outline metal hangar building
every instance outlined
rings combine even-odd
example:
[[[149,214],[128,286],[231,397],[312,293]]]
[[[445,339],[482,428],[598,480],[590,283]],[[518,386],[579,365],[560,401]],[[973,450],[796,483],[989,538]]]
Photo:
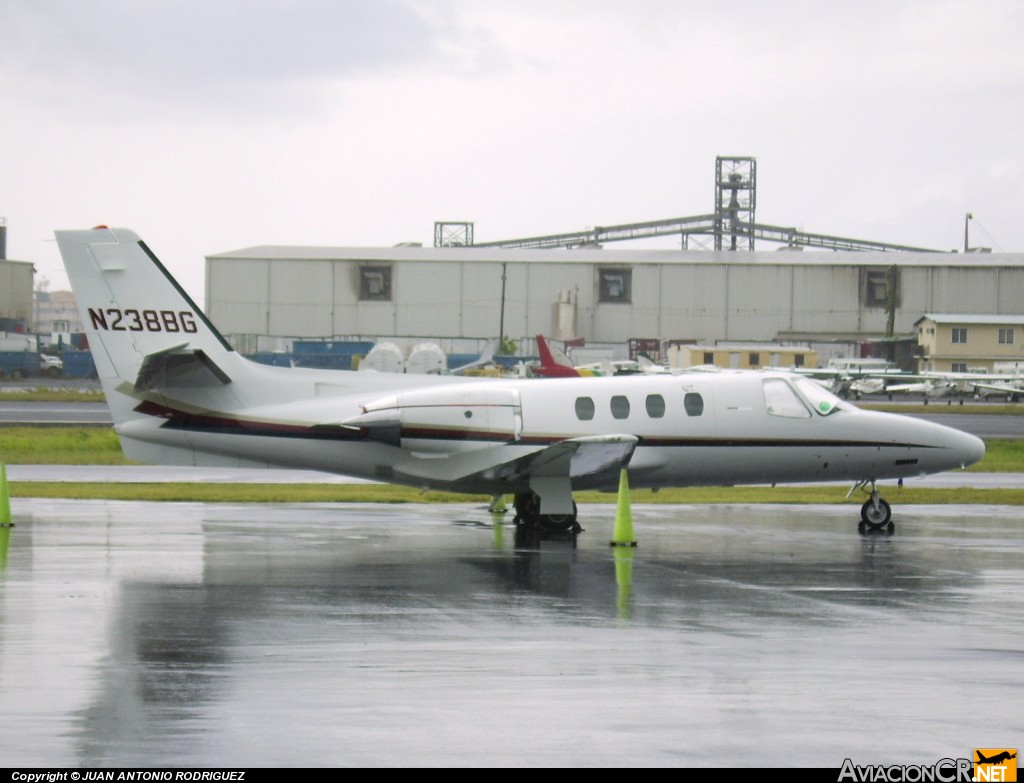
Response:
[[[446,349],[507,335],[518,342],[542,334],[559,339],[581,339],[591,344],[621,345],[639,339],[684,343],[853,341],[916,334],[915,323],[928,312],[1024,316],[1024,253],[952,252],[806,233],[793,228],[761,224],[756,219],[756,159],[718,157],[715,170],[715,209],[710,214],[486,243],[475,243],[472,223],[435,223],[434,247],[403,245],[387,248],[260,246],[206,257],[206,309],[213,322],[243,351],[254,351],[256,342],[287,339],[437,341]],[[613,242],[679,236],[679,249],[624,249]],[[779,244],[778,251],[755,250],[755,239]]]
[[[521,250],[468,247],[334,248],[263,246],[208,257],[206,273],[207,313],[225,334],[297,338],[398,338],[421,339],[495,338],[501,332],[515,339],[544,334],[560,339],[585,338],[588,343],[623,343],[633,337],[686,341],[798,341],[878,337],[886,334],[890,286],[895,300],[894,334],[913,334],[917,320],[929,312],[1020,315],[1024,309],[1024,254],[963,254],[860,252],[758,252],[591,249]]]

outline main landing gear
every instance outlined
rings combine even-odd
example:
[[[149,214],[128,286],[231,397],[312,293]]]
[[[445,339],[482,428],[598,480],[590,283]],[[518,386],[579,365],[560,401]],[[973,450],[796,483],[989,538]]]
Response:
[[[574,535],[582,530],[577,521],[577,508],[576,503],[572,501],[572,512],[564,514],[540,514],[540,508],[541,504],[539,496],[534,492],[516,493],[514,500],[514,507],[516,512],[515,525],[535,528],[542,532]]]
[[[871,531],[880,531],[886,528],[890,533],[893,529],[891,506],[880,496],[874,480],[865,480],[857,483],[851,490],[850,494],[857,489],[862,489],[871,483],[870,498],[861,506],[861,522],[859,526],[860,532]]]

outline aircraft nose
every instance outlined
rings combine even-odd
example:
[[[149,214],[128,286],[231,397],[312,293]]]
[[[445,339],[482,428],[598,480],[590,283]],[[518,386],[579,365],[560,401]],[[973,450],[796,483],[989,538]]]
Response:
[[[959,436],[955,445],[954,450],[958,456],[958,461],[961,469],[978,462],[984,457],[986,450],[984,442],[979,438],[971,434],[963,432],[959,432]]]

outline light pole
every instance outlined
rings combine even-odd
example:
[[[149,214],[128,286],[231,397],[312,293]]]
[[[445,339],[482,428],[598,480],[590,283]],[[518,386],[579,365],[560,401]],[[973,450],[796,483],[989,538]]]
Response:
[[[500,310],[499,333],[498,347],[496,353],[501,355],[504,342],[504,317],[505,305],[506,283],[506,264],[504,261],[501,265],[502,272],[501,279],[501,291]]]
[[[972,213],[966,213],[965,219],[964,238],[964,251],[966,254],[969,250],[968,231],[969,233],[969,222],[973,217]]]

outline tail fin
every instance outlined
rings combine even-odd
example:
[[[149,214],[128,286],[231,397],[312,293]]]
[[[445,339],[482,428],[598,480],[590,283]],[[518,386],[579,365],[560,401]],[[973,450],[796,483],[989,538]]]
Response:
[[[579,376],[579,372],[575,369],[567,356],[558,348],[550,345],[542,335],[536,335],[536,342],[540,360],[540,374],[550,377],[574,377]]]
[[[98,227],[90,230],[56,232],[57,242],[77,301],[84,326],[94,352],[99,348],[96,364],[101,378],[125,378],[137,371],[144,357],[181,346],[203,351],[210,357],[234,351],[140,238],[130,230]]]
[[[162,390],[173,389],[211,392],[229,385],[240,358],[139,237],[130,230],[100,227],[90,230],[56,231],[56,238],[75,296],[96,367],[116,424],[141,416],[136,410],[141,401],[159,398]]]

